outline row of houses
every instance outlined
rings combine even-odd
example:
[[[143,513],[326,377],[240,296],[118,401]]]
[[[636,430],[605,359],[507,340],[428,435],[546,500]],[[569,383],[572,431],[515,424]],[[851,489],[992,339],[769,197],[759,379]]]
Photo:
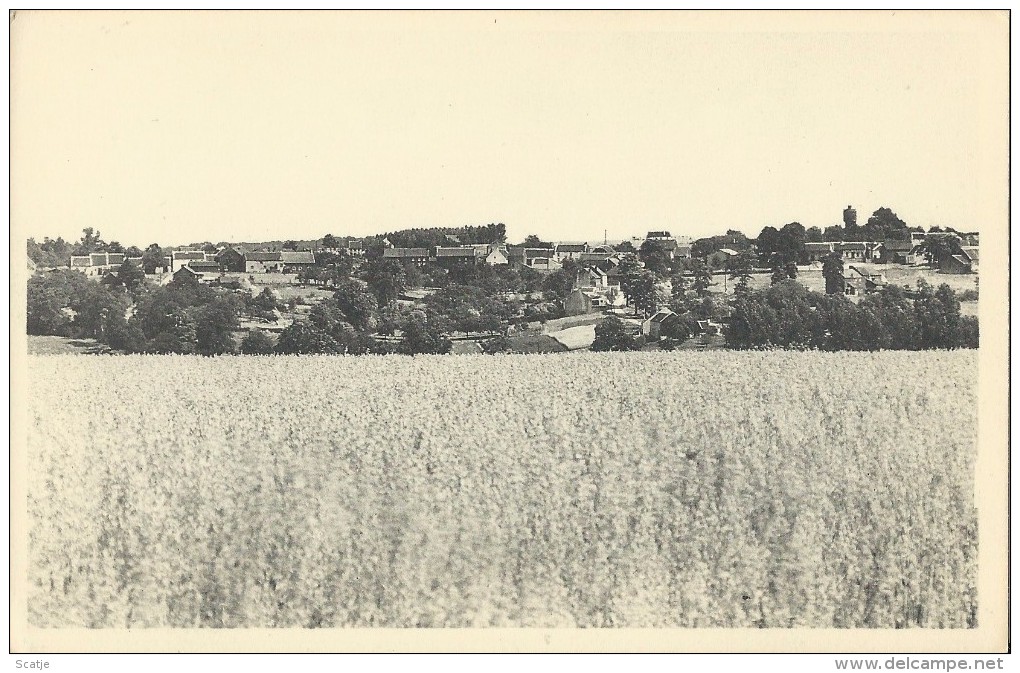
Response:
[[[804,244],[808,263],[815,263],[832,253],[837,253],[846,261],[854,262],[888,264],[920,265],[926,262],[922,245],[927,234],[919,232],[911,232],[911,238],[902,240],[889,240],[877,242],[811,242]],[[964,234],[953,240],[955,248],[954,253],[936,261],[936,265],[943,273],[976,273],[978,269],[978,238],[976,234]]]
[[[254,273],[295,273],[316,263],[314,253],[310,251],[280,251],[270,252],[258,251],[250,252],[237,247],[222,248],[215,253],[189,249],[175,250],[168,256],[164,256],[160,265],[155,269],[156,273],[175,273],[185,267],[199,273],[241,272]],[[90,277],[102,276],[116,270],[127,260],[139,267],[143,266],[143,257],[128,257],[122,253],[108,253],[104,252],[71,257],[69,265],[71,269],[79,271]]]
[[[125,261],[130,261],[139,267],[142,267],[142,257],[129,257],[124,253],[101,252],[84,255],[71,255],[69,263],[69,268],[80,272],[89,277],[96,277],[105,275],[123,265]],[[170,260],[167,256],[163,261],[169,268]]]
[[[431,264],[447,267],[487,264],[493,266],[509,264],[508,250],[504,243],[469,245],[421,247],[386,247],[383,251],[383,258],[422,267]]]

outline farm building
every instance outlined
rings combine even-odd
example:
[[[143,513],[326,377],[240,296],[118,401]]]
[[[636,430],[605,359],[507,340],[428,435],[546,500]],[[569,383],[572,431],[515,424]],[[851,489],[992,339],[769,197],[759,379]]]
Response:
[[[468,266],[476,264],[487,254],[486,246],[482,246],[482,251],[472,246],[461,246],[457,247],[435,247],[435,260],[438,265],[446,268],[450,268],[458,266]],[[485,252],[480,257],[479,252]]]
[[[807,242],[805,245],[805,255],[808,263],[820,262],[825,257],[835,251],[836,244],[832,242]]]
[[[248,273],[275,273],[282,272],[284,267],[281,252],[250,252],[245,255],[245,271]]]
[[[295,273],[304,268],[314,266],[315,262],[314,253],[310,251],[281,251],[280,254],[284,273]]]
[[[910,264],[912,257],[911,253],[916,246],[910,240],[888,240],[880,244],[877,261],[884,263]]]
[[[652,341],[656,341],[661,338],[664,328],[668,329],[670,324],[680,320],[680,316],[668,308],[662,308],[646,320],[642,322],[641,333]]]
[[[208,282],[206,274],[196,271],[190,266],[183,266],[172,274],[172,279],[176,281],[192,279],[202,282]]]
[[[220,271],[220,266],[218,262],[214,261],[202,260],[200,261],[196,260],[189,263],[184,267],[203,275],[218,275]]]
[[[939,271],[943,273],[956,274],[963,274],[976,273],[978,270],[978,251],[977,247],[969,246],[958,246],[959,254],[945,255],[939,262]]]
[[[200,261],[205,261],[205,253],[201,251],[187,250],[176,250],[171,253],[171,271],[175,272],[191,262]]]
[[[488,251],[484,259],[485,263],[491,266],[505,265],[509,263],[508,252],[501,246],[493,244],[493,245],[488,246]]]
[[[406,248],[388,247],[383,250],[383,259],[390,260],[411,264],[417,266],[425,266],[429,259],[429,252],[427,248]]]
[[[221,250],[216,254],[216,260],[219,264],[222,271],[231,272],[244,272],[246,269],[245,253],[240,249],[235,247],[229,247]]]
[[[581,315],[593,312],[597,303],[602,304],[601,298],[595,299],[599,296],[593,292],[575,288],[567,296],[564,300],[564,311],[567,316]]]
[[[837,244],[837,250],[844,259],[848,261],[870,262],[879,260],[881,249],[881,243],[877,242],[843,242]]]
[[[93,253],[86,255],[71,255],[69,262],[69,268],[83,273],[89,277],[101,276],[118,267],[124,262],[126,256],[122,253],[107,253]]]
[[[588,243],[581,243],[579,244],[561,244],[556,246],[554,255],[557,261],[562,262],[567,259],[579,259],[582,254],[589,251]]]

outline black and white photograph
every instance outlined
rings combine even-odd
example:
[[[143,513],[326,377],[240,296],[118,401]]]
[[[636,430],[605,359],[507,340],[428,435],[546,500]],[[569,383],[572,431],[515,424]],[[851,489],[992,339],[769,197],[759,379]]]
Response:
[[[1009,11],[10,11],[10,91],[12,652],[150,651],[1003,652],[1008,648]]]

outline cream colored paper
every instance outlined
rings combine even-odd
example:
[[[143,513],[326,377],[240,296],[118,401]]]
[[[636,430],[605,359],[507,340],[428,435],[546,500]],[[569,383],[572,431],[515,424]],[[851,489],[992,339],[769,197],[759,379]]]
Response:
[[[1007,647],[1008,12],[390,12],[391,13],[19,12],[11,18],[12,650],[16,652],[109,651],[725,651],[884,652],[1001,652]],[[87,194],[116,204],[88,211],[70,231],[52,219],[69,214],[43,202],[85,202],[71,174],[53,164],[82,158],[66,156],[48,140],[47,129],[59,128],[62,118],[57,101],[67,106],[67,93],[49,85],[67,75],[53,70],[61,50],[77,50],[97,39],[110,51],[105,62],[124,69],[95,80],[93,94],[112,116],[129,118],[141,99],[156,100],[173,112],[173,91],[160,90],[143,78],[148,67],[155,82],[165,84],[157,70],[166,58],[192,69],[213,68],[221,75],[220,87],[206,92],[212,102],[243,111],[246,105],[279,123],[259,129],[269,147],[300,138],[288,125],[308,122],[318,111],[288,97],[289,90],[249,91],[234,80],[250,81],[250,68],[278,68],[297,78],[315,75],[301,69],[314,63],[303,53],[303,35],[337,30],[338,39],[378,36],[410,40],[424,31],[442,37],[433,44],[516,36],[519,44],[568,45],[578,35],[597,35],[608,43],[643,35],[759,40],[770,35],[814,36],[820,45],[831,40],[868,41],[869,35],[903,35],[904,44],[929,43],[937,51],[948,39],[967,46],[967,57],[954,64],[972,81],[958,129],[971,169],[959,177],[972,201],[963,205],[974,221],[946,223],[981,230],[983,257],[981,284],[980,412],[977,500],[980,513],[979,628],[971,630],[145,630],[144,631],[31,629],[27,624],[25,601],[25,401],[18,397],[26,374],[24,254],[27,237],[76,236],[87,225],[106,231],[98,218],[103,211],[125,216],[109,225],[124,244],[149,244],[150,239],[173,244],[211,236],[289,238],[276,227],[296,226],[295,222],[238,222],[230,216],[246,192],[265,188],[257,151],[250,148],[222,147],[245,160],[187,167],[209,179],[207,194],[184,193],[182,199],[205,198],[211,221],[206,237],[161,221],[159,212],[188,213],[187,208],[135,200],[132,194]],[[421,143],[422,152],[471,153],[457,136],[429,136],[430,129],[414,127],[414,90],[396,88],[365,104],[372,107],[406,106],[394,119],[407,118],[408,128],[393,128],[399,143]],[[110,171],[112,185],[132,171],[146,170],[146,165],[118,165],[118,159],[137,158],[134,143],[152,143],[155,148],[171,117],[125,127],[120,141],[123,154],[97,156],[95,165],[78,165],[76,171]],[[606,182],[592,186],[601,190],[613,180],[628,180],[613,161],[626,137],[628,117],[594,128],[583,162],[605,161]],[[188,62],[195,34],[244,34],[248,51],[223,50],[215,62]],[[822,170],[843,152],[871,151],[877,163],[896,162],[897,147],[842,146],[834,123],[833,145],[814,147]],[[443,68],[419,87],[447,86],[470,106],[470,67],[461,76],[450,61],[436,57]],[[591,86],[601,78],[655,77],[594,53]],[[567,49],[546,48],[537,61],[534,54],[508,52],[499,56],[506,68],[540,67],[543,59],[579,57]],[[719,145],[754,137],[755,110],[730,110],[736,129],[711,140]],[[274,54],[272,60],[258,54],[260,31],[277,31],[294,47],[291,56]],[[911,133],[910,124],[925,124],[925,118],[905,119],[892,112],[860,109],[847,114],[873,115],[905,126],[882,131],[885,139]],[[383,231],[378,214],[365,213],[364,221],[345,230],[345,224],[323,224],[338,234]],[[177,46],[171,53],[148,49],[147,36],[162,28],[173,32]],[[167,164],[180,170],[185,166],[164,154],[151,156],[153,179],[172,180]],[[515,129],[513,90],[499,115],[477,123]],[[219,140],[209,126],[184,129],[204,134],[192,140],[198,146],[216,147]],[[359,63],[359,77],[383,80],[400,74]],[[661,115],[685,109],[689,104],[665,90]],[[290,184],[279,185],[281,199],[321,198]],[[555,104],[549,104],[547,142],[554,143],[556,125],[573,122],[558,118]],[[847,62],[833,77],[845,76],[855,65],[867,69],[874,54],[860,53],[861,64]],[[75,39],[63,43],[46,42],[56,23]],[[900,178],[915,189],[930,178],[921,172]],[[598,238],[601,229],[586,237],[582,228],[560,233],[562,238]],[[203,110],[177,109],[178,122],[186,124]],[[764,223],[735,224],[751,235]],[[796,212],[798,195],[780,194]],[[324,95],[322,113],[329,114],[331,94]],[[464,213],[463,220],[488,216],[479,212]],[[769,143],[747,150],[759,157]],[[132,22],[140,29],[132,32],[117,29]],[[108,44],[96,38],[96,31],[110,34]],[[651,200],[662,184],[646,187]],[[739,63],[724,64],[738,77]],[[481,196],[498,200],[498,189]],[[740,198],[739,194],[716,193],[721,198]],[[695,234],[723,233],[725,227]],[[74,74],[86,83],[88,71]],[[796,128],[791,128],[790,142],[796,143]]]

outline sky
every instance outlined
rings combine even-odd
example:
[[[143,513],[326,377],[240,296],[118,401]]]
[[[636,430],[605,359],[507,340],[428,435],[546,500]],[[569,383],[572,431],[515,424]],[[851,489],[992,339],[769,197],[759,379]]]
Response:
[[[505,223],[512,242],[534,233],[547,240],[619,240],[661,229],[696,238],[738,229],[753,237],[765,226],[839,224],[843,208],[852,203],[862,222],[879,206],[891,207],[907,224],[982,230],[975,204],[988,198],[987,184],[1005,184],[1008,154],[993,141],[1005,137],[1008,121],[1008,17],[1002,13],[470,12],[19,12],[11,25],[11,229],[27,236],[78,239],[86,226],[126,245],[297,239],[380,233],[404,228]]]

